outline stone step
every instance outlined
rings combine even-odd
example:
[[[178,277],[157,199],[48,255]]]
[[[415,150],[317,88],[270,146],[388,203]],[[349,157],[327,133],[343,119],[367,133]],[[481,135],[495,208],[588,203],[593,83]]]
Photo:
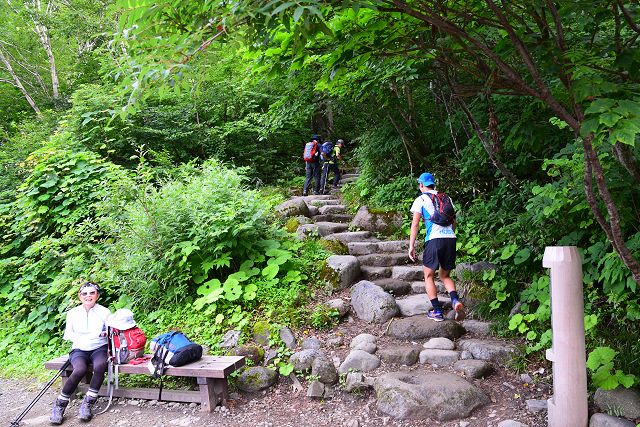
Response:
[[[373,236],[371,232],[367,231],[357,231],[355,232],[344,232],[331,234],[323,237],[327,240],[337,240],[341,242],[346,245],[351,242],[362,241],[377,241],[377,239]]]
[[[343,223],[329,222],[315,222],[315,224],[318,228],[318,231],[321,236],[326,236],[347,231],[348,229],[348,224]]]
[[[409,282],[399,280],[390,278],[375,280],[373,283],[379,286],[387,292],[395,296],[402,296],[411,293],[412,288],[412,284]]]
[[[345,223],[349,223],[353,219],[353,215],[347,214],[330,214],[320,215],[320,214],[312,217],[314,222],[324,222]]]
[[[411,293],[416,294],[421,294],[426,293],[425,283],[423,279],[419,281],[415,281],[411,282]],[[444,294],[444,295],[448,294],[444,285],[440,280],[435,280],[436,287],[439,294]]]
[[[329,205],[337,205],[341,204],[341,201],[337,199],[321,199],[317,200],[312,200],[307,203],[309,204],[318,207]]]
[[[408,241],[381,241],[376,244],[361,242],[355,242],[349,245],[348,244],[349,253],[355,256],[366,255],[383,252],[386,253],[393,253],[408,252]]]
[[[358,173],[348,173],[341,175],[342,180],[343,179],[348,178],[356,178],[360,176],[360,174]]]
[[[319,207],[319,213],[324,215],[325,214],[339,214],[346,213],[346,206],[344,205],[327,205]]]
[[[320,200],[337,200],[336,196],[332,195],[309,195],[307,196],[302,196],[305,202],[309,204],[311,201]]]
[[[356,181],[358,178],[358,176],[351,176],[347,177],[342,177],[340,181],[340,184],[344,184]]]
[[[372,253],[365,255],[361,255],[357,256],[360,263],[360,265],[381,266],[394,266],[406,264],[410,261],[407,252],[402,252],[400,253]]]
[[[364,266],[360,266],[363,278],[370,281],[375,282],[381,279],[389,278],[391,275],[391,267],[386,267]]]
[[[395,279],[403,280],[408,281],[418,281],[424,279],[424,274],[422,265],[411,265],[409,266],[396,266],[392,267],[392,272],[391,277]]]

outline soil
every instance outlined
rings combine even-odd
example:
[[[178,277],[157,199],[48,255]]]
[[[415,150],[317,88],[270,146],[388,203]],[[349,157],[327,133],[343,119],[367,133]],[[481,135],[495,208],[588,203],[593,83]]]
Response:
[[[359,427],[370,426],[425,426],[428,420],[399,420],[391,418],[377,409],[375,395],[371,389],[355,394],[342,391],[338,385],[334,398],[326,400],[314,400],[305,396],[306,391],[296,392],[290,379],[281,377],[277,385],[265,391],[251,395],[232,392],[228,408],[218,406],[214,412],[209,414],[201,413],[199,405],[125,399],[115,399],[107,412],[94,418],[89,424],[80,422],[77,417],[79,398],[69,405],[63,426],[91,425],[99,427],[116,426],[211,426],[240,427],[259,426],[270,427],[331,426]],[[501,420],[518,420],[529,427],[546,426],[546,411],[532,412],[527,409],[526,399],[547,399],[551,393],[549,373],[531,366],[528,370],[534,384],[525,383],[518,374],[503,366],[496,366],[496,371],[489,378],[472,381],[489,395],[492,403],[475,411],[471,417],[455,421],[441,422],[431,420],[430,424],[445,427],[496,427]],[[369,333],[378,336],[378,347],[383,348],[400,344],[396,340],[384,335],[386,325],[372,325],[351,317],[330,331],[322,333],[315,331],[296,331],[297,337],[317,336],[324,344],[328,337],[343,336],[343,345],[331,349],[322,347],[328,357],[339,356],[341,360],[348,354],[350,339],[361,333]],[[20,413],[37,394],[42,384],[22,380],[0,379],[0,424],[7,425]],[[30,411],[21,425],[31,426],[48,425],[48,415],[61,385],[57,382]],[[389,365],[384,363],[369,376],[375,376],[391,371],[435,371],[430,365],[398,366]],[[106,399],[100,398],[98,405],[102,409],[106,404]],[[307,384],[306,378],[300,377],[303,387]],[[453,370],[439,366],[438,371]]]

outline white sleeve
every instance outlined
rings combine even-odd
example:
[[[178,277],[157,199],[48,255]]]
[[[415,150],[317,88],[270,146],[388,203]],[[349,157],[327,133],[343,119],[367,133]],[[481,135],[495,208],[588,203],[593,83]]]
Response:
[[[72,310],[68,311],[66,317],[66,322],[65,331],[63,337],[64,340],[73,341],[77,336],[73,329],[73,319]]]
[[[421,202],[420,197],[419,197],[415,199],[410,209],[410,212],[415,213],[421,213],[422,211],[421,207],[422,203]]]

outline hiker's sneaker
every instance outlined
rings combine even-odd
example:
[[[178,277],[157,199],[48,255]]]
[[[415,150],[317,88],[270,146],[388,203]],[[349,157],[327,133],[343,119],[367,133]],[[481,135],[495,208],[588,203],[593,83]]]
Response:
[[[49,421],[54,425],[59,425],[63,423],[64,413],[69,402],[61,399],[56,399],[53,406]]]
[[[454,311],[454,320],[458,321],[462,321],[464,320],[466,315],[464,305],[458,300],[452,300],[452,307]]]
[[[429,310],[427,314],[427,317],[437,322],[440,322],[444,320],[444,318],[443,314],[441,310],[437,310],[433,309],[435,310]]]
[[[92,409],[98,398],[94,397],[85,396],[80,406],[79,411],[79,416],[80,420],[85,421],[90,421],[93,416]]]

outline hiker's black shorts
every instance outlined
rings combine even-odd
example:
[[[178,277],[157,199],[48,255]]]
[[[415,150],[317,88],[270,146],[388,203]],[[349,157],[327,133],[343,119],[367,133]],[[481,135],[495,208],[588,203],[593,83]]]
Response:
[[[449,271],[455,269],[456,253],[456,238],[437,238],[425,242],[425,247],[423,255],[423,265],[429,269],[436,270],[440,267],[445,270]]]

